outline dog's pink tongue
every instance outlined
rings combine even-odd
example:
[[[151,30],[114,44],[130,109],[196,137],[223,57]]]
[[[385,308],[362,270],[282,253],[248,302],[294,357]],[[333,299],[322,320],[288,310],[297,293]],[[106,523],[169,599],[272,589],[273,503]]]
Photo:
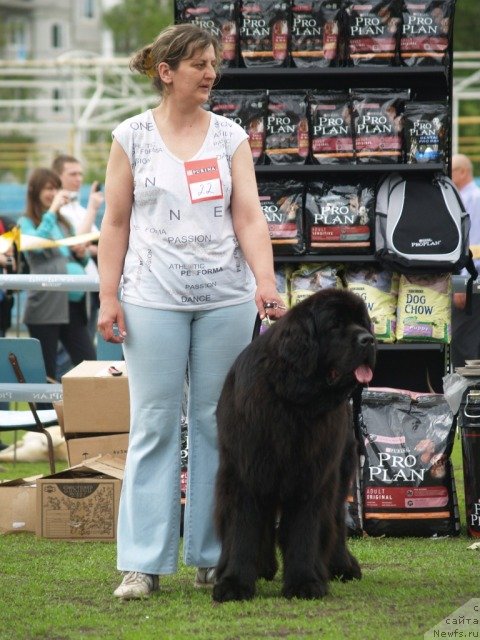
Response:
[[[360,365],[354,372],[356,378],[359,383],[367,384],[371,381],[373,377],[373,373],[370,367],[366,365]]]

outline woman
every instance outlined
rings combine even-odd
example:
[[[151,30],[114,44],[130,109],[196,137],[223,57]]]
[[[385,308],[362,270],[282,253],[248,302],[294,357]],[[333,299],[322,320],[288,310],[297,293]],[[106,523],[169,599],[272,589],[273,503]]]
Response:
[[[158,575],[176,572],[180,525],[180,414],[186,365],[189,371],[189,440],[187,500],[184,521],[184,563],[197,567],[196,586],[211,586],[220,550],[213,523],[214,482],[218,461],[215,412],[223,381],[236,356],[250,342],[257,309],[263,317],[266,302],[272,318],[282,315],[282,301],[276,289],[271,246],[267,226],[259,204],[252,157],[246,132],[232,121],[202,109],[215,82],[220,56],[218,41],[209,33],[189,23],[165,28],[153,43],[140,50],[131,60],[131,68],[151,77],[162,98],[158,106],[125,121],[116,127],[106,174],[106,209],[99,246],[100,300],[99,329],[106,341],[123,342],[130,387],[131,429],[118,523],[118,569],[126,573],[114,595],[125,599],[143,597],[158,588]],[[123,275],[122,304],[117,297],[118,285]]]
[[[56,358],[59,340],[63,345],[75,366],[84,360],[96,360],[95,348],[87,330],[85,292],[42,291],[29,291],[23,318],[30,335],[40,340],[47,373],[50,378],[56,379]],[[19,218],[18,223],[23,234],[51,240],[59,240],[65,237],[74,235],[71,227],[60,213],[60,208],[68,202],[68,193],[61,189],[60,179],[55,172],[45,168],[40,168],[33,171],[27,185],[27,205],[25,215]],[[70,248],[63,246],[29,251],[24,254],[31,274],[49,275],[54,274],[82,273],[89,256],[85,245],[77,245]]]

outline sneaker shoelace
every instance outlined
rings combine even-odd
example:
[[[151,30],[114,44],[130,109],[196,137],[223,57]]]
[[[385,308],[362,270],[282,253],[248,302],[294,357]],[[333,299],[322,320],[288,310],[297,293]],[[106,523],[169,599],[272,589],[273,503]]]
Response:
[[[151,580],[150,576],[141,572],[131,571],[126,574],[123,579],[122,583],[125,585],[132,584],[140,582],[147,582],[150,586]]]

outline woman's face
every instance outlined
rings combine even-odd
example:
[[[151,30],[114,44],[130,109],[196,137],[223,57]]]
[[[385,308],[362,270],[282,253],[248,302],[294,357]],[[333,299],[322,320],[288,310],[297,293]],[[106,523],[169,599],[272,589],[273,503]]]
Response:
[[[49,209],[56,194],[58,190],[52,183],[46,183],[44,187],[40,191],[39,196],[39,200],[42,206],[45,210]]]
[[[176,70],[170,70],[171,83],[170,84],[170,95],[175,95],[175,99],[193,101],[199,104],[203,104],[208,98],[217,75],[216,68],[217,62],[214,49],[211,45],[203,50],[196,50],[191,58],[182,60]]]

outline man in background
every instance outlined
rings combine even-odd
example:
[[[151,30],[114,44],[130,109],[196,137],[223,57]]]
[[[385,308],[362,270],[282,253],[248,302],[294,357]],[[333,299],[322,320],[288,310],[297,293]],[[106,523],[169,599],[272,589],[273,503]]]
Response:
[[[90,192],[86,209],[79,203],[79,196],[84,177],[81,162],[71,155],[58,155],[52,163],[52,168],[59,176],[62,183],[62,188],[70,192],[70,202],[61,208],[61,212],[71,224],[77,235],[93,232],[99,232],[95,222],[98,212],[105,198],[100,190],[99,182],[93,182]],[[88,327],[93,340],[96,334],[96,327],[99,304],[98,292],[91,292],[90,297]],[[89,250],[91,258],[85,268],[85,273],[92,277],[98,277],[98,272],[96,264],[97,244],[89,244]]]
[[[472,315],[467,315],[464,310],[465,294],[455,294],[452,312],[452,329],[451,358],[452,372],[457,367],[465,366],[465,359],[480,359],[480,294],[475,293],[472,297]],[[471,225],[469,242],[471,246],[480,245],[480,189],[475,182],[473,172],[473,165],[470,159],[462,154],[455,154],[452,158],[452,179],[460,194],[466,210],[470,217]],[[474,262],[477,269],[480,274],[480,259],[476,258]]]

